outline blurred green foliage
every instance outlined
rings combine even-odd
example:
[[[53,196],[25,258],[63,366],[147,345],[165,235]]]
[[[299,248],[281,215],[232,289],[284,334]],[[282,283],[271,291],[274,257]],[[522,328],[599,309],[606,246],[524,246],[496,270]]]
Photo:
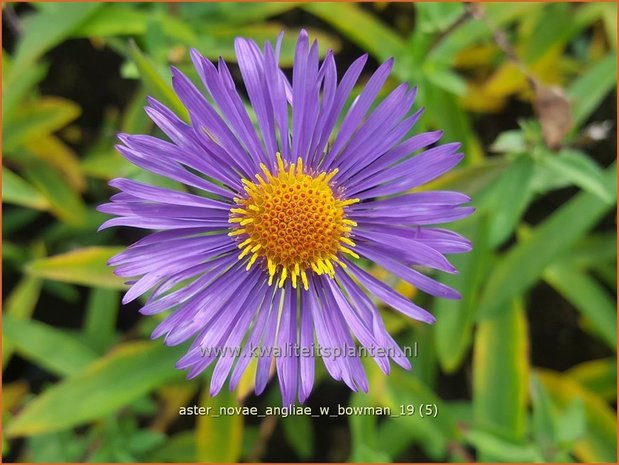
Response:
[[[38,369],[34,378],[23,372],[3,378],[3,457],[32,462],[261,461],[270,441],[285,442],[291,453],[280,460],[334,459],[366,462],[398,460],[616,462],[616,232],[598,225],[616,209],[616,170],[614,161],[616,121],[602,122],[594,115],[602,103],[615,101],[617,56],[616,3],[517,3],[463,4],[458,3],[376,4],[326,3],[150,3],[36,3],[11,14],[16,40],[12,51],[3,50],[3,266],[9,285],[3,308],[3,371],[16,355]],[[173,365],[183,350],[147,340],[158,317],[144,318],[122,332],[117,323],[122,283],[104,263],[127,242],[112,232],[95,233],[103,217],[93,209],[109,195],[104,181],[121,176],[182,189],[180,185],[134,168],[114,151],[115,132],[143,133],[155,131],[141,110],[146,94],[155,96],[186,118],[186,113],[171,88],[168,66],[173,63],[194,78],[187,51],[193,46],[209,57],[234,61],[233,37],[243,35],[263,42],[286,30],[281,63],[290,67],[299,23],[320,41],[321,52],[360,49],[379,61],[395,56],[396,63],[389,89],[404,81],[419,86],[418,103],[427,110],[415,130],[444,129],[446,141],[462,141],[466,158],[459,168],[426,188],[459,190],[471,195],[478,213],[454,227],[474,240],[474,252],[452,258],[461,274],[438,277],[463,292],[462,301],[424,301],[439,319],[435,327],[422,326],[383,309],[387,325],[401,343],[419,342],[420,352],[410,373],[395,368],[388,378],[369,362],[370,393],[351,395],[348,406],[389,406],[396,415],[403,405],[436,405],[437,418],[353,416],[347,417],[347,445],[326,442],[309,416],[269,417],[258,423],[242,416],[200,417],[176,427],[179,407],[195,403],[212,407],[242,405],[251,389],[251,369],[236,392],[209,398],[205,375],[189,382]],[[107,112],[93,144],[80,145],[80,105],[40,91],[51,65],[48,53],[74,39],[87,39],[93,49],[109,48],[122,58],[121,77],[136,83],[133,97],[119,112]],[[530,359],[545,348],[531,345],[531,334],[548,304],[531,293],[542,284],[551,287],[578,317],[578,324],[601,355],[559,371],[535,366]],[[79,326],[48,324],[32,315],[51,315],[63,305],[81,310]],[[500,126],[495,140],[487,143],[475,128],[492,117]],[[371,271],[412,298],[423,299],[413,288],[377,270]],[[526,107],[530,116],[514,121],[509,108],[514,101]],[[440,394],[460,375],[466,387],[454,396]],[[260,405],[280,405],[276,388],[268,390]],[[602,164],[590,152],[598,144],[611,152]],[[543,218],[530,224],[535,205],[545,205]],[[559,124],[558,113],[571,116],[568,126]],[[559,339],[563,321],[552,321]],[[319,368],[316,384],[328,383]]]

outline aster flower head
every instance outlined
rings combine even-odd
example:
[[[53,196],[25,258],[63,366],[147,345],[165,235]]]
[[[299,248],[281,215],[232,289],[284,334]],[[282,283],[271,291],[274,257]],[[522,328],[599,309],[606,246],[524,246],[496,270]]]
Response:
[[[221,58],[216,66],[193,49],[190,56],[207,93],[202,92],[179,70],[172,68],[174,90],[188,111],[190,123],[186,123],[152,97],[145,111],[170,141],[147,135],[120,135],[119,152],[137,166],[186,185],[185,193],[125,179],[114,179],[109,184],[121,191],[99,210],[116,216],[101,227],[124,226],[155,230],[109,261],[118,275],[132,279],[124,303],[150,292],[140,312],[149,315],[172,310],[151,335],[172,346],[192,339],[191,347],[176,365],[194,378],[214,362],[210,393],[217,394],[229,376],[231,389],[236,386],[254,356],[256,360],[255,393],[261,394],[275,368],[285,404],[306,400],[313,386],[315,359],[326,351],[340,356],[323,356],[326,369],[333,378],[344,381],[351,389],[368,391],[367,380],[359,355],[351,352],[357,343],[366,347],[384,373],[389,373],[390,361],[408,369],[410,362],[385,327],[377,306],[380,301],[413,319],[433,324],[435,317],[363,269],[358,259],[365,258],[425,292],[442,298],[458,298],[458,292],[423,274],[419,267],[452,273],[456,271],[443,255],[470,251],[470,242],[453,232],[435,226],[470,215],[469,197],[452,191],[410,192],[451,169],[462,159],[458,144],[435,145],[442,135],[440,131],[409,135],[422,111],[411,113],[416,91],[400,84],[372,109],[394,63],[389,59],[374,72],[347,110],[346,103],[363,70],[368,55],[356,59],[339,80],[332,51],[320,63],[317,42],[311,44],[305,31],[301,31],[296,47],[291,82],[277,64],[282,39],[261,49],[254,41],[238,38],[235,43],[236,56],[252,110],[248,113],[225,62]]]

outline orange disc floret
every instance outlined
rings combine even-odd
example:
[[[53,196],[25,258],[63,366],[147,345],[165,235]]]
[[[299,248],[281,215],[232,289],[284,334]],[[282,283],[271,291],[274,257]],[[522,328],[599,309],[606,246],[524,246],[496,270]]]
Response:
[[[357,258],[357,254],[351,250],[355,245],[349,236],[356,223],[346,218],[345,207],[358,202],[358,199],[339,199],[333,191],[329,183],[338,170],[313,175],[304,172],[301,158],[287,167],[278,152],[277,166],[273,173],[263,164],[260,165],[264,175],[256,174],[256,181],[243,180],[245,196],[235,199],[237,207],[231,209],[230,221],[235,229],[228,234],[239,237],[238,247],[242,250],[238,259],[249,257],[246,269],[250,269],[257,260],[262,259],[269,274],[269,286],[277,275],[280,288],[289,277],[295,289],[299,280],[307,291],[308,287],[307,274],[310,270],[319,275],[324,274],[334,277],[336,265],[344,265],[338,258],[338,253],[345,253]]]

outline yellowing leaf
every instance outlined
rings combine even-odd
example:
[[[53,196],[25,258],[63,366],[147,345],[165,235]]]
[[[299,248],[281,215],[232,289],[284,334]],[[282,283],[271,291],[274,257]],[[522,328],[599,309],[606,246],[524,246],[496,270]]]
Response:
[[[551,49],[530,67],[530,72],[541,82],[548,85],[557,85],[562,86],[565,81],[563,74],[563,69],[562,62],[565,58],[562,49],[558,48]]]
[[[612,358],[608,358],[584,362],[577,365],[572,368],[565,373],[585,388],[606,400],[611,401],[615,401],[617,397],[617,371],[616,360]]]
[[[473,408],[475,425],[479,428],[495,431],[502,436],[513,441],[519,441],[524,439],[526,423],[526,407],[529,370],[528,361],[528,342],[526,318],[522,304],[518,301],[512,301],[506,309],[493,317],[481,321],[476,332],[473,366]],[[495,461],[494,457],[483,457],[481,461]]]
[[[490,65],[492,61],[498,53],[500,53],[498,48],[495,44],[488,42],[475,44],[459,52],[455,57],[454,66],[461,69],[477,69],[484,66]]]
[[[28,152],[57,170],[61,172],[74,190],[80,192],[84,191],[86,186],[84,177],[80,169],[78,156],[75,152],[57,137],[51,135],[26,141],[25,146]]]
[[[3,151],[12,152],[25,143],[48,135],[62,128],[79,116],[81,110],[74,102],[58,97],[43,97],[35,101],[24,104],[16,108],[11,118],[3,124],[3,133],[5,137],[3,141]]]
[[[243,401],[246,397],[252,393],[255,387],[255,379],[257,367],[257,362],[258,358],[252,356],[252,358],[245,370],[239,381],[238,385],[236,389],[236,396],[239,401]]]
[[[126,288],[122,279],[114,275],[111,268],[107,264],[108,260],[123,249],[119,247],[89,247],[78,249],[62,254],[36,260],[26,265],[26,272],[30,275],[52,280],[97,287],[120,289]]]
[[[506,97],[501,96],[491,95],[487,90],[484,84],[470,81],[467,84],[467,91],[465,95],[460,98],[460,103],[464,109],[474,112],[487,113],[498,113],[503,109],[507,101]]]
[[[493,74],[485,83],[485,92],[497,98],[506,97],[523,91],[528,89],[528,84],[525,76],[515,63],[510,60],[506,60]]]
[[[29,391],[29,387],[28,382],[22,380],[3,384],[2,401],[2,408],[3,412],[10,412],[17,408],[27,395]]]
[[[204,388],[200,400],[200,406],[211,408],[210,414],[198,416],[196,429],[197,457],[197,462],[237,462],[240,457],[243,432],[243,416],[236,414],[219,415],[221,407],[235,407],[240,405],[231,392],[225,388],[214,398],[209,395],[208,388]]]

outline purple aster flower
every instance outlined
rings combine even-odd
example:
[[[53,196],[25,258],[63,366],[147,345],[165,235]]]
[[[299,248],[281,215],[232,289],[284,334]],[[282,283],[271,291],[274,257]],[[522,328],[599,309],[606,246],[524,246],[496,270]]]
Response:
[[[190,114],[189,125],[152,97],[145,111],[171,141],[166,141],[147,135],[120,135],[119,152],[135,165],[186,185],[189,192],[180,192],[125,179],[114,179],[109,184],[121,191],[99,210],[116,216],[101,227],[124,226],[156,230],[110,260],[119,276],[135,279],[124,297],[125,304],[150,291],[141,313],[148,315],[173,310],[153,332],[153,339],[165,335],[165,344],[176,345],[193,338],[190,348],[176,366],[194,377],[216,361],[211,380],[211,394],[216,395],[229,375],[231,389],[236,386],[253,356],[257,358],[255,392],[261,394],[275,365],[285,405],[308,398],[314,382],[315,356],[327,353],[322,359],[329,374],[355,390],[369,388],[359,354],[350,352],[358,340],[386,374],[392,361],[408,370],[410,362],[385,328],[377,306],[377,300],[414,319],[433,324],[434,316],[365,271],[356,260],[366,258],[423,291],[438,297],[459,298],[458,292],[421,273],[420,267],[455,273],[444,254],[470,251],[470,242],[454,232],[433,226],[469,216],[468,197],[455,191],[410,192],[414,188],[435,179],[455,166],[462,158],[458,144],[435,145],[441,137],[441,130],[408,136],[422,111],[410,114],[416,92],[403,83],[371,109],[391,70],[393,59],[377,68],[347,111],[343,108],[368,59],[366,54],[355,61],[338,81],[333,53],[329,51],[320,64],[317,43],[310,44],[306,31],[301,31],[296,47],[291,83],[278,66],[281,36],[274,47],[268,42],[262,50],[253,41],[240,38],[234,42],[238,63],[256,122],[254,126],[223,59],[216,66],[193,49],[190,55],[210,100],[179,70],[172,68],[173,87]]]

